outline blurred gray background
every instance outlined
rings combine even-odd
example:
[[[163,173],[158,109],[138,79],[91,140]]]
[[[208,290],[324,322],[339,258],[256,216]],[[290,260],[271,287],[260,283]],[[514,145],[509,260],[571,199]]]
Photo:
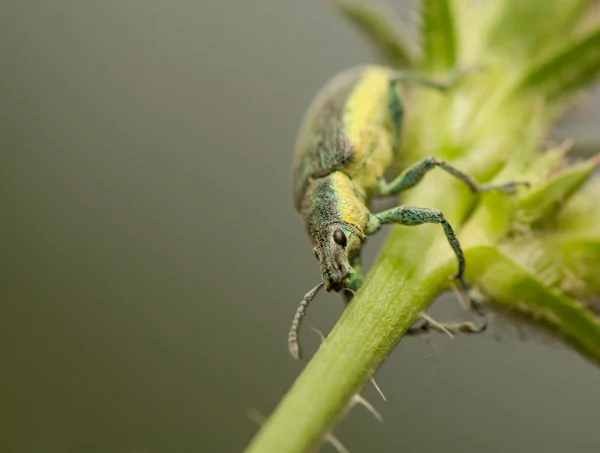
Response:
[[[291,202],[290,169],[294,138],[301,116],[318,88],[333,74],[355,64],[375,61],[370,48],[323,0],[189,1],[184,0],[24,1],[1,1],[0,26],[0,115],[2,235],[0,330],[0,451],[5,453],[104,452],[134,453],[241,452],[258,427],[245,416],[250,407],[268,415],[304,366],[289,357],[286,347],[287,329],[301,296],[320,279],[311,247]],[[364,409],[356,408],[335,432],[352,452],[532,452],[596,451],[600,442],[600,370],[556,342],[520,337],[516,330],[496,322],[484,336],[449,339],[436,335],[403,341],[377,376],[389,402],[383,403],[369,386],[365,392],[387,420],[380,425]],[[331,328],[343,308],[337,297],[322,295],[311,308],[303,331],[305,352],[315,350],[318,340],[308,327]],[[574,137],[594,141],[589,111],[578,118]],[[441,316],[459,313],[456,302],[448,297]],[[372,260],[382,239],[370,242],[367,257]],[[396,4],[401,17],[410,24],[406,5]]]

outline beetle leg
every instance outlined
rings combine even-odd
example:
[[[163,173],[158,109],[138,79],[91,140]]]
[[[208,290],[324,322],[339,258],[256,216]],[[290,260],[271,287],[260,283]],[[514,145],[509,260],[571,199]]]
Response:
[[[453,88],[465,76],[471,73],[480,71],[484,68],[480,65],[476,65],[472,67],[452,71],[448,77],[444,80],[433,79],[416,73],[400,71],[394,73],[391,77],[391,81],[396,82],[404,82],[438,90],[443,92]]]
[[[453,278],[459,280],[466,289],[469,286],[464,278],[465,264],[465,260],[463,252],[459,242],[450,224],[441,211],[433,209],[410,206],[402,206],[390,209],[374,215],[375,218],[379,220],[380,224],[384,224],[395,223],[408,226],[420,225],[430,223],[441,224],[448,241],[454,252],[458,261],[458,271]]]
[[[393,195],[413,187],[418,184],[429,171],[436,167],[440,168],[464,182],[470,188],[473,193],[486,192],[497,190],[504,192],[513,193],[518,186],[529,186],[529,183],[525,182],[512,181],[496,185],[488,184],[479,184],[475,179],[452,166],[440,159],[429,156],[408,168],[392,181],[388,182],[381,178],[379,180],[379,192],[381,196],[386,196]]]
[[[354,273],[350,277],[348,286],[344,289],[343,294],[344,299],[347,305],[351,301],[354,296],[355,292],[362,286],[364,279],[364,271],[360,252],[359,252],[351,259],[350,264],[354,270]]]
[[[417,335],[430,332],[432,330],[446,334],[452,338],[453,338],[453,334],[464,333],[480,333],[486,330],[487,326],[487,322],[484,321],[482,325],[478,327],[472,322],[449,323],[440,323],[423,313],[420,318],[424,321],[420,323],[416,322],[406,332],[407,335]]]

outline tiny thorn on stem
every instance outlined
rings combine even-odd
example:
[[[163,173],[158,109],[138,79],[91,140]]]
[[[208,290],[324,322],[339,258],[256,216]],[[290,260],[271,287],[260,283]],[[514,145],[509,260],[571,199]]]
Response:
[[[255,423],[260,426],[262,426],[266,420],[266,417],[255,408],[249,408],[247,412],[247,416],[249,420]]]
[[[350,453],[348,449],[332,434],[330,433],[326,435],[325,440],[331,444],[339,453]]]
[[[380,413],[375,409],[373,405],[360,394],[355,394],[352,399],[353,403],[356,404],[360,404],[364,406],[379,422],[383,423],[383,419]]]
[[[383,400],[383,401],[387,402],[387,399],[373,376],[370,379],[371,382]]]
[[[326,336],[323,331],[317,328],[318,327],[311,326],[311,330],[317,334],[318,335],[319,335],[321,342],[321,344],[326,340]]]

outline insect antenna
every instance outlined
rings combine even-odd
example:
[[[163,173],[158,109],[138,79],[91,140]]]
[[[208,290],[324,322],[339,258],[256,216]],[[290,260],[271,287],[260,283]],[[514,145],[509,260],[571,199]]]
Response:
[[[324,287],[324,283],[320,283],[309,291],[304,297],[294,316],[288,336],[288,345],[291,355],[296,359],[300,359],[300,349],[298,339],[298,333],[301,321],[309,304],[314,298],[320,289]]]

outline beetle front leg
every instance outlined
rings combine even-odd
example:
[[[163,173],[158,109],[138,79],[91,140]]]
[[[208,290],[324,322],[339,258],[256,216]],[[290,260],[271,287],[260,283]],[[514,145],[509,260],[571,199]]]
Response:
[[[354,270],[354,273],[350,275],[348,287],[343,290],[343,295],[346,305],[351,301],[355,294],[362,285],[364,280],[364,271],[360,252],[350,259],[350,264]]]
[[[384,224],[395,223],[408,226],[420,225],[430,223],[441,224],[448,241],[454,252],[457,258],[458,264],[458,270],[453,279],[459,280],[464,287],[468,289],[468,284],[464,278],[465,266],[466,266],[464,254],[457,238],[450,224],[441,211],[433,209],[408,206],[401,206],[399,207],[390,209],[374,215],[379,224]]]
[[[513,181],[496,185],[488,184],[479,184],[475,179],[440,159],[430,156],[413,165],[407,169],[400,175],[391,182],[387,182],[384,178],[380,178],[378,187],[380,196],[390,196],[411,188],[418,184],[428,172],[434,168],[438,167],[459,179],[467,185],[473,193],[494,191],[495,190],[512,193],[519,186],[529,186],[528,182],[521,182]]]

